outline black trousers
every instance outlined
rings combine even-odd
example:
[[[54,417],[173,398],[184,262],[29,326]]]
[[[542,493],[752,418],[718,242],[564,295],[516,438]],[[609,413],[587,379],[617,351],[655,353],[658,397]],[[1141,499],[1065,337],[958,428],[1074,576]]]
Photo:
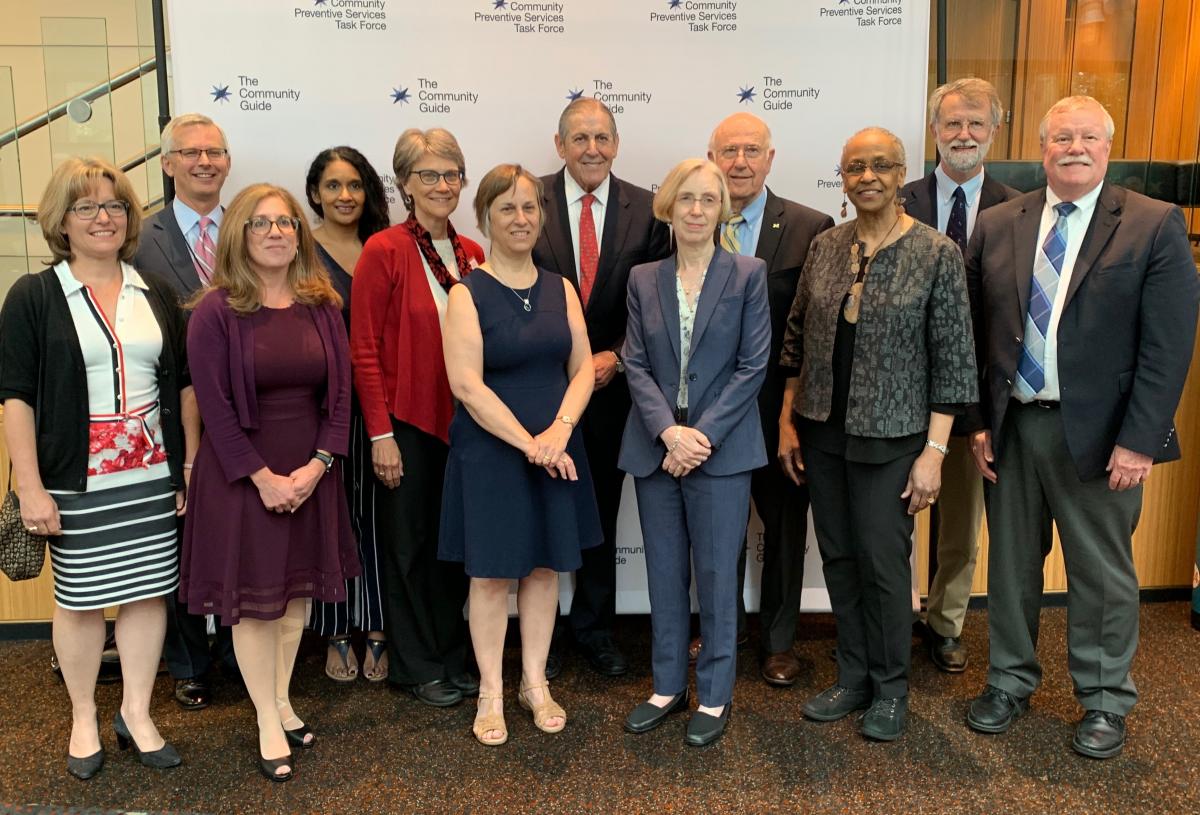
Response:
[[[228,626],[217,625],[215,638],[211,644],[208,636],[206,615],[189,613],[185,605],[178,602],[176,594],[167,595],[166,610],[166,628],[163,649],[163,657],[172,678],[178,680],[205,677],[215,662],[236,673],[238,669],[232,642],[232,629]],[[182,542],[183,518],[179,518],[180,541]]]
[[[912,630],[910,559],[914,518],[907,514],[908,499],[901,499],[916,453],[878,465],[853,462],[802,443],[816,534],[822,558],[825,580],[837,626],[838,684],[854,689],[870,690],[875,698],[887,699],[907,696]]]
[[[449,677],[465,670],[468,638],[463,612],[469,583],[461,564],[438,561],[437,554],[443,484],[448,448],[441,440],[392,417],[392,427],[401,457],[404,475],[394,491],[381,486],[376,492],[376,513],[377,545],[381,560],[384,620],[389,658],[389,681],[403,685],[420,684]]]
[[[792,649],[799,619],[806,549],[809,494],[807,485],[795,485],[784,473],[777,459],[773,457],[769,464],[752,472],[751,491],[755,507],[763,524],[761,589],[760,594],[760,651],[764,654],[781,653]],[[739,582],[738,597],[738,633],[745,631],[744,591],[746,551],[743,547],[738,567]]]

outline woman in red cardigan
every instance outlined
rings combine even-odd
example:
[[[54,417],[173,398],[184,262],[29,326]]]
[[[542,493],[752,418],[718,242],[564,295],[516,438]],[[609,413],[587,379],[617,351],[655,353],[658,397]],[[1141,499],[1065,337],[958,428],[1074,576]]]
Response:
[[[450,220],[466,182],[464,157],[454,136],[442,128],[427,130],[409,129],[400,135],[392,158],[396,181],[410,216],[404,223],[379,232],[368,240],[356,266],[352,284],[351,341],[354,383],[371,441],[373,472],[386,489],[377,491],[375,514],[381,561],[384,619],[388,637],[388,681],[405,689],[427,704],[444,708],[478,693],[478,682],[466,671],[467,631],[462,612],[469,586],[461,565],[437,560],[439,517],[448,448],[448,432],[454,406],[443,359],[441,330],[450,287],[485,258],[479,245],[455,232]]]

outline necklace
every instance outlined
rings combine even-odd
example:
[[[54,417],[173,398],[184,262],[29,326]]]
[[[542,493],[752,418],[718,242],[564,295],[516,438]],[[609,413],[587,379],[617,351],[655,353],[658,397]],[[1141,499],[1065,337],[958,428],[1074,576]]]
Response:
[[[536,285],[537,279],[536,269],[534,280],[526,290],[524,295],[523,295],[501,278],[498,270],[493,267],[494,276],[507,288],[511,291],[518,300],[522,302],[524,311],[531,312],[532,309],[530,300],[532,288]]]
[[[898,214],[895,220],[882,240],[876,245],[874,253],[867,259],[864,267],[860,269],[860,245],[865,245],[859,240],[856,223],[850,250],[849,270],[855,276],[843,309],[843,315],[848,323],[855,325],[858,321],[861,307],[865,278],[870,269],[871,265],[881,249],[900,222],[902,216]]]
[[[694,308],[696,300],[693,297],[694,292],[698,299],[698,292],[702,289],[707,271],[707,266],[701,272],[694,287],[689,287],[684,281],[683,275],[681,271],[677,271],[677,278],[682,289],[689,308]]]

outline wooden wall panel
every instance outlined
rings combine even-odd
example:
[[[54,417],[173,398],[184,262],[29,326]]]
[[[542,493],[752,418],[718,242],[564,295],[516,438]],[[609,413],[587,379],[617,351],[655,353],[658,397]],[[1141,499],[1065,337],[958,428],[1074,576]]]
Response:
[[[1067,24],[1068,0],[1030,0],[1022,5],[1022,16],[1018,33],[1012,129],[1012,159],[1035,159],[1040,157],[1038,126],[1042,115],[1049,106],[1067,94],[1070,87],[1069,74],[1070,67],[1063,55],[1070,55],[1072,36]]]
[[[1130,74],[1136,81],[1130,81],[1127,118],[1124,124],[1125,142],[1125,155],[1132,157],[1150,156],[1154,127],[1160,40],[1162,36],[1162,3],[1150,2],[1138,2],[1135,22],[1133,51]]]

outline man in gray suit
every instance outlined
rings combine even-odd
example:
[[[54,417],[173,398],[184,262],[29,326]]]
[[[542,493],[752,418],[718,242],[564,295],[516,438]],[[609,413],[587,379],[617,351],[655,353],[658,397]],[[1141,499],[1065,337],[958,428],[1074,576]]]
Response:
[[[772,334],[764,385],[758,395],[758,405],[769,462],[752,473],[751,491],[755,507],[763,525],[763,560],[760,601],[760,673],[768,685],[792,686],[802,670],[793,649],[802,592],[807,531],[808,493],[806,485],[793,483],[784,473],[776,457],[784,381],[777,368],[788,316],[811,241],[819,233],[835,225],[831,217],[806,206],[779,197],[765,185],[776,153],[767,124],[756,116],[741,111],[726,118],[712,132],[707,156],[722,170],[728,184],[734,216],[720,231],[721,246],[731,253],[758,257],[767,263],[767,288]],[[738,641],[745,638],[744,586],[746,550],[743,546],[738,562]]]
[[[164,172],[174,180],[176,197],[144,223],[134,264],[142,272],[156,274],[173,287],[182,301],[210,281],[218,231],[224,213],[219,201],[221,190],[230,168],[230,157],[225,133],[207,116],[194,113],[177,116],[164,128],[161,138],[161,163]],[[229,628],[218,626],[215,642],[210,652],[205,615],[192,615],[176,603],[173,595],[168,602],[167,628],[163,655],[175,683],[175,699],[182,708],[192,710],[204,708],[211,702],[210,667],[218,661],[236,677],[238,673]]]
[[[980,211],[1019,196],[1019,192],[986,174],[983,162],[1002,121],[1003,110],[995,87],[980,78],[963,78],[936,88],[929,101],[929,126],[941,160],[933,172],[905,186],[901,192],[907,214],[947,235],[964,251]],[[955,674],[966,670],[968,654],[960,638],[974,578],[978,532],[983,513],[983,482],[973,463],[964,418],[956,419],[942,473],[942,489],[937,502],[931,509],[930,575],[926,632],[931,660],[941,670]]]
[[[1040,132],[1047,186],[981,213],[965,257],[980,364],[982,429],[970,438],[977,467],[988,481],[990,663],[986,690],[970,704],[967,723],[981,733],[1002,733],[1026,709],[1042,675],[1036,654],[1044,559],[1052,547],[1052,520],[1058,527],[1067,572],[1069,667],[1077,699],[1086,712],[1075,732],[1072,748],[1084,755],[1102,759],[1120,754],[1125,742],[1125,718],[1138,699],[1130,670],[1138,639],[1138,580],[1133,566],[1131,537],[1141,508],[1142,486],[1155,462],[1176,459],[1181,455],[1173,419],[1191,360],[1200,288],[1180,208],[1104,182],[1115,125],[1106,110],[1092,97],[1076,96],[1057,101],[1042,120]]]

